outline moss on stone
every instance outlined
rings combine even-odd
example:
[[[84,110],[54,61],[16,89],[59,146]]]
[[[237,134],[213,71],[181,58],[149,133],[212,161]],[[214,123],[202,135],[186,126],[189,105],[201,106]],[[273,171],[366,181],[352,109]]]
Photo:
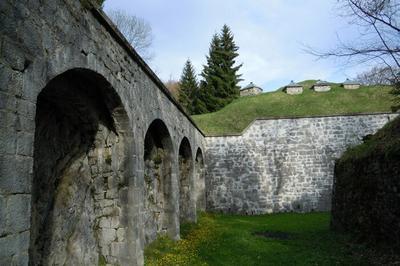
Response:
[[[99,266],[106,266],[107,264],[105,257],[103,255],[99,254],[98,265]]]

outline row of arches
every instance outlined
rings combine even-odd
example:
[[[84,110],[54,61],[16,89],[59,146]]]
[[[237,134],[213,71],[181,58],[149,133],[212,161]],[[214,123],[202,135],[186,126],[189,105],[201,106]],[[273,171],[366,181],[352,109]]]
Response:
[[[193,159],[191,146],[187,137],[184,137],[180,143],[178,154],[178,173],[177,177],[178,185],[175,195],[178,195],[178,200],[174,199],[173,170],[174,153],[173,148],[172,139],[166,126],[161,120],[157,119],[150,125],[145,137],[144,150],[144,162],[145,166],[144,170],[145,192],[145,244],[152,242],[159,234],[166,234],[173,235],[175,207],[179,201],[179,223],[195,221],[197,201],[201,202],[198,209],[204,208],[203,200],[200,195],[204,194],[204,190],[201,192],[195,190],[200,187],[194,184],[205,182],[204,175],[200,172],[204,167],[201,149],[197,149],[195,162]]]
[[[144,164],[143,181],[134,180],[141,176],[137,172],[134,149],[135,140],[128,116],[118,95],[104,77],[90,70],[84,69],[72,69],[51,80],[38,96],[35,121],[34,164],[32,189],[30,249],[29,247],[30,265],[66,264],[71,265],[90,265],[102,262],[109,264],[120,264],[123,256],[129,257],[129,234],[137,235],[132,238],[140,238],[140,227],[144,225],[144,243],[150,243],[161,233],[173,234],[180,222],[193,221],[197,204],[199,209],[205,209],[203,152],[198,148],[193,161],[192,148],[187,137],[182,138],[176,157],[171,136],[166,124],[160,119],[154,120],[148,128],[144,138],[142,159]],[[143,184],[141,203],[143,212],[133,213],[129,203],[132,183]],[[142,225],[136,223],[132,229],[131,217],[142,215]]]

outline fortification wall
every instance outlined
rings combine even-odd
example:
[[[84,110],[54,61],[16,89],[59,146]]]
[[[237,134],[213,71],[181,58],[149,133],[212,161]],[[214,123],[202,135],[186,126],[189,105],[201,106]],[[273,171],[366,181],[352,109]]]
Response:
[[[206,137],[207,201],[207,208],[211,211],[246,214],[256,214],[276,212],[295,211],[303,212],[312,211],[328,211],[331,207],[331,193],[335,159],[339,158],[347,148],[361,143],[364,136],[374,133],[398,114],[369,114],[361,115],[257,120],[250,125],[242,135]]]
[[[162,83],[113,26],[101,11],[88,5],[89,1],[70,0],[26,1],[1,0],[0,6],[0,265],[39,265],[56,264],[95,265],[102,263],[117,265],[142,265],[145,236],[165,232],[175,239],[179,239],[179,146],[185,136],[190,145],[188,157],[193,165],[199,150],[203,150],[203,135],[166,90]],[[145,148],[148,154],[158,152],[157,162],[163,166],[163,185],[168,188],[156,192],[160,199],[167,198],[168,202],[158,202],[161,210],[149,211],[145,195],[146,186],[156,180],[145,180],[144,175],[149,165],[155,167],[153,162],[144,163]],[[194,192],[196,172],[192,171],[189,178],[191,217],[185,217],[190,220],[196,220],[195,203],[199,194]],[[147,131],[154,120],[164,129],[162,136],[158,130],[152,131],[145,147]],[[144,223],[164,219],[159,223]],[[168,193],[166,197],[160,195]]]

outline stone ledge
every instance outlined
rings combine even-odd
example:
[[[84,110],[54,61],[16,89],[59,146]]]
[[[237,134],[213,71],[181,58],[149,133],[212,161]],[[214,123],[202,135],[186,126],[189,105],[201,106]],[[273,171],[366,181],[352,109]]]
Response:
[[[239,133],[228,133],[219,135],[217,134],[208,134],[204,135],[206,138],[211,137],[231,137],[240,136],[244,135],[249,128],[257,121],[270,120],[292,120],[296,119],[315,118],[327,118],[357,116],[382,115],[400,115],[400,112],[372,112],[370,113],[352,113],[342,114],[320,115],[298,116],[286,116],[264,117],[257,117],[253,120],[252,120],[248,126]]]

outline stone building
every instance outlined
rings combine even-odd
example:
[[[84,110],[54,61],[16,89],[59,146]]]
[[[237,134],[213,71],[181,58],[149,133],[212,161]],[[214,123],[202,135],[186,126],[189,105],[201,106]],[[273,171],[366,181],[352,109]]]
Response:
[[[346,89],[350,89],[350,90],[354,89],[358,89],[360,87],[360,83],[355,81],[352,81],[347,78],[345,82],[342,83],[343,88]]]
[[[313,85],[313,90],[316,92],[326,92],[331,90],[331,87],[329,83],[325,81],[319,80]]]
[[[303,93],[303,86],[297,83],[296,83],[292,80],[289,84],[285,86],[284,91],[288,94],[292,95],[299,94]]]
[[[251,83],[241,89],[240,90],[240,96],[246,96],[257,95],[262,93],[262,89],[256,85],[252,82],[249,82]]]

